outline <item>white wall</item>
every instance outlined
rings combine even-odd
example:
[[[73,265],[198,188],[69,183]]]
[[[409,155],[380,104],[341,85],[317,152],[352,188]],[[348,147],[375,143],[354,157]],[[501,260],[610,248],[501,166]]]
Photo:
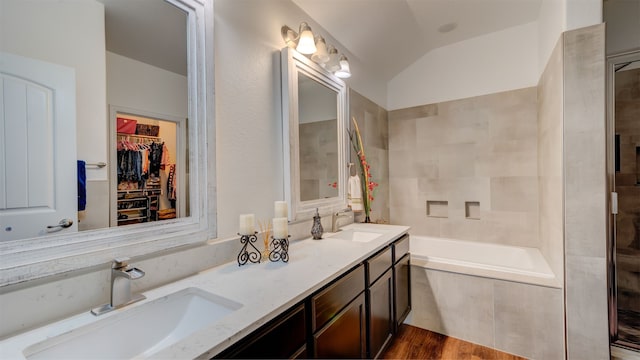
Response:
[[[170,72],[111,52],[107,52],[107,72],[108,76],[107,91],[107,104],[148,111],[160,114],[170,115],[182,118],[186,118],[188,114],[187,80],[185,76]]]
[[[542,75],[561,34],[565,28],[564,20],[566,11],[565,2],[556,0],[543,0],[541,6],[538,18],[538,60],[537,69],[539,74]]]
[[[255,213],[258,219],[269,219],[273,217],[273,201],[284,199],[282,128],[280,83],[280,49],[285,47],[279,31],[284,24],[296,29],[301,21],[307,21],[314,31],[324,35],[328,42],[345,49],[290,0],[215,0],[215,65],[217,181],[218,236],[222,238],[235,235],[238,229],[238,215],[244,213]],[[386,92],[385,83],[377,79],[375,74],[367,74],[356,58],[347,53],[353,74],[346,82],[360,93],[381,104],[385,102]]]
[[[536,86],[538,79],[537,62],[537,23],[534,22],[481,36],[432,50],[392,79],[388,84],[387,110],[391,110],[494,93],[527,87]]]
[[[548,62],[552,52],[560,37],[564,31],[571,30],[598,24],[602,22],[602,12],[603,0],[543,0],[541,6],[538,18],[539,28],[538,36],[539,40],[539,50],[538,71],[540,76],[543,72]]]
[[[566,0],[566,22],[565,31],[577,29],[601,23],[602,21],[602,14],[603,0]]]
[[[640,0],[609,0],[604,3],[604,19],[606,23],[606,48],[607,54],[615,54],[634,49],[640,49]]]
[[[92,163],[107,160],[107,140],[103,132],[95,129],[106,129],[106,95],[104,5],[96,1],[66,0],[46,2],[36,2],[20,0],[3,0],[0,15],[0,50],[71,67],[76,70],[76,94],[77,152],[78,158]],[[99,169],[87,169],[87,180],[107,180],[107,168]],[[21,17],[17,14],[28,14]]]

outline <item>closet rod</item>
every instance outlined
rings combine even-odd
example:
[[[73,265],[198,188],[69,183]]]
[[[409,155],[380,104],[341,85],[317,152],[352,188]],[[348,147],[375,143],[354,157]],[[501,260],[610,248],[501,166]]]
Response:
[[[117,134],[118,140],[124,139],[135,138],[148,140],[152,140],[160,142],[162,142],[162,138],[157,136],[138,135],[136,134],[127,134],[119,133]]]

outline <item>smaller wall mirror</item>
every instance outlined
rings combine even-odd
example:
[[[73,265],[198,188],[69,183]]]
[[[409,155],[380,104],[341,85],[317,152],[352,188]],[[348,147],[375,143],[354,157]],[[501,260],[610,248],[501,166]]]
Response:
[[[344,82],[290,47],[282,50],[283,118],[284,159],[285,171],[285,196],[290,208],[289,221],[302,220],[312,218],[316,208],[321,212],[332,212],[346,207],[347,151],[347,88]]]

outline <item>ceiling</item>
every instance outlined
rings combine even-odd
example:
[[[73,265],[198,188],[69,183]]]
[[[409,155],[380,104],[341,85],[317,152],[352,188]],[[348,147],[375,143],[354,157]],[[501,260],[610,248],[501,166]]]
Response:
[[[152,0],[97,0],[104,4],[105,12],[106,50],[179,74],[187,76],[187,14],[182,10],[164,1]]]
[[[361,61],[387,81],[433,49],[511,27],[537,21],[542,0],[292,0],[296,4],[327,31]],[[454,26],[453,30],[447,32],[443,31]]]

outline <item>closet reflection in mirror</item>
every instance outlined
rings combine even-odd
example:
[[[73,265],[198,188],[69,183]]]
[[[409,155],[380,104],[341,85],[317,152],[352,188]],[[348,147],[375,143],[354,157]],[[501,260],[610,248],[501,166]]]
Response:
[[[158,219],[189,216],[187,121],[189,113],[187,66],[187,14],[181,9],[164,0],[58,0],[0,0],[0,51],[70,69],[76,90],[70,106],[75,110],[75,131],[51,131],[51,141],[55,143],[75,143],[75,148],[65,158],[52,164],[52,174],[59,173],[63,162],[78,170],[78,181],[59,185],[73,190],[71,196],[55,197],[55,208],[61,201],[78,203],[77,211],[60,215],[52,224],[57,224],[60,217],[74,220],[74,227],[53,232],[43,231],[16,238],[27,238],[103,228],[126,224],[137,224]],[[155,159],[159,151],[145,153],[126,169],[130,173],[120,173],[118,147],[159,148],[166,150],[158,164]],[[117,135],[117,116],[137,121],[126,137]],[[31,208],[22,222],[34,228],[44,229],[52,223],[35,224],[31,215],[37,210]],[[133,210],[128,214],[118,211],[127,206],[143,208],[136,217]],[[0,211],[23,212],[25,206],[12,208],[7,204]],[[125,196],[141,200],[124,204]],[[125,113],[115,116],[114,109],[126,109]],[[13,240],[8,233],[3,233],[3,240]],[[148,162],[152,162],[151,170],[142,168]],[[107,167],[97,167],[98,163],[107,163]],[[80,160],[87,164],[83,171]],[[154,160],[143,158],[150,155]],[[130,194],[118,192],[125,190]]]
[[[298,77],[299,138],[300,174],[300,200],[305,201],[337,197],[339,193],[338,140],[337,115],[337,93],[331,89],[299,72]]]
[[[121,226],[145,222],[165,220],[187,215],[184,206],[184,187],[186,175],[183,169],[177,167],[178,158],[184,159],[183,141],[176,141],[183,138],[183,125],[180,119],[168,120],[168,115],[161,119],[125,113],[116,111],[116,153],[111,156],[116,159],[113,183],[117,184],[115,192],[112,188],[111,226]]]

